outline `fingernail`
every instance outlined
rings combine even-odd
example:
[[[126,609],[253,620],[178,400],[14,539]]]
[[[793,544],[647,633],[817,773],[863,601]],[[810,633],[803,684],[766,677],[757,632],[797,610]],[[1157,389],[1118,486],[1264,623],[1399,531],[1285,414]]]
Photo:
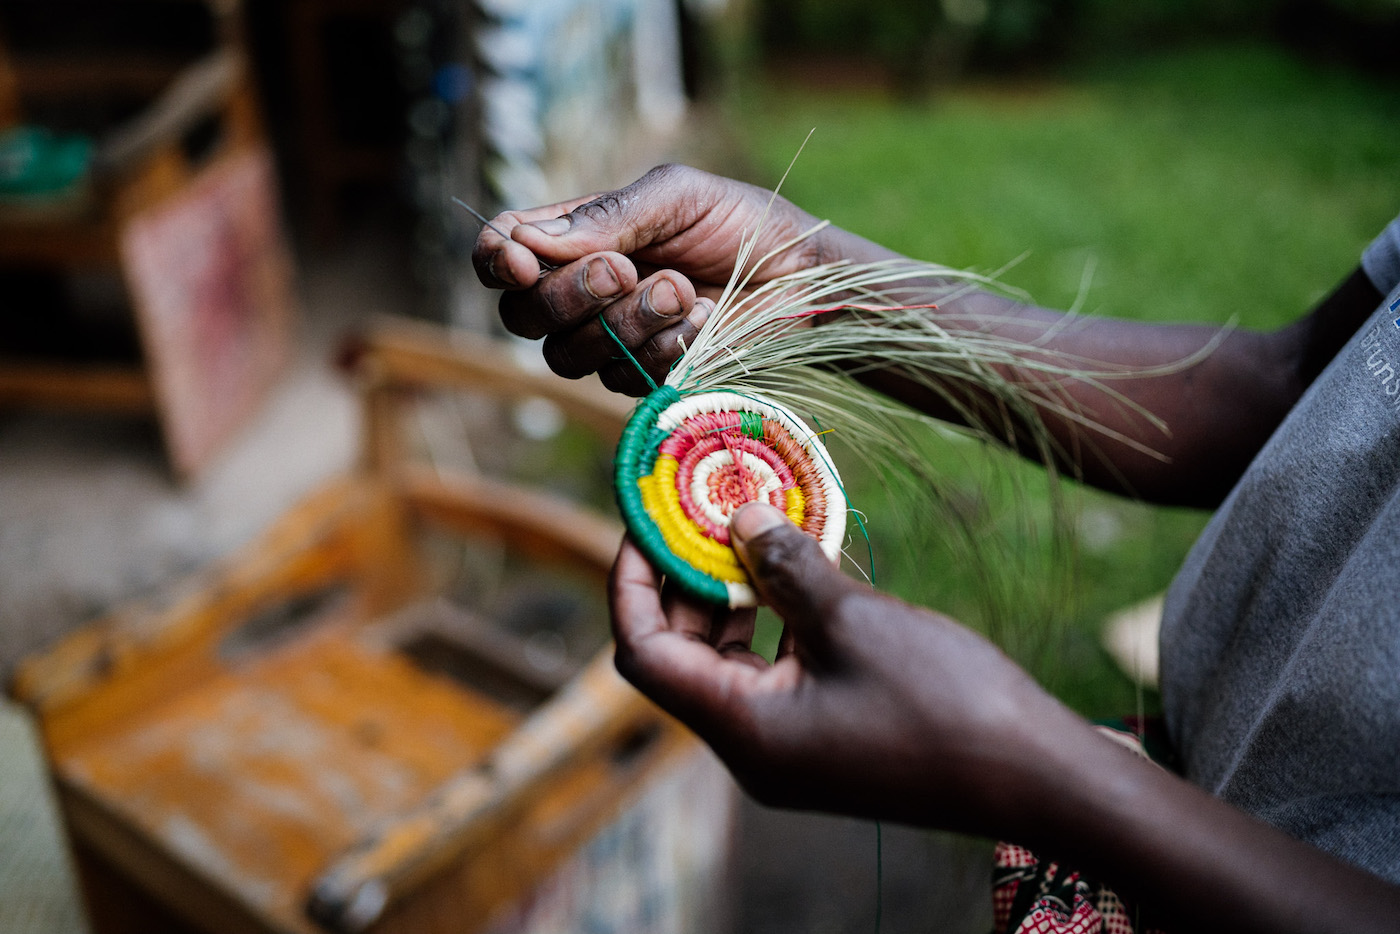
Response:
[[[648,291],[647,302],[653,312],[657,315],[667,317],[675,315],[681,310],[679,297],[673,283],[663,279],[653,284]]]
[[[708,320],[714,307],[714,303],[711,299],[702,298],[697,300],[691,311],[686,317],[686,321],[697,330],[701,329]]]
[[[531,222],[529,224],[547,235],[556,236],[566,233],[572,228],[571,220],[567,216]]]
[[[498,261],[503,257],[498,253],[492,255],[489,261],[488,266],[490,274],[498,280],[508,285],[519,285],[509,268],[509,263],[503,263],[498,265]]]
[[[616,275],[607,261],[600,258],[590,262],[585,269],[584,278],[584,287],[596,298],[605,298],[616,294],[620,289],[620,284]]]
[[[748,541],[771,529],[784,524],[787,520],[783,512],[768,504],[754,501],[744,504],[734,512],[731,518],[730,530],[735,540]]]

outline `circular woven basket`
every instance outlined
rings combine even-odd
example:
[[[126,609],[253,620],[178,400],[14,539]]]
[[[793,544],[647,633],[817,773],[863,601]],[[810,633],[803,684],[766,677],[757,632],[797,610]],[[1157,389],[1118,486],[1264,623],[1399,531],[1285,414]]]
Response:
[[[617,453],[615,479],[620,509],[635,543],[661,572],[692,596],[732,607],[756,606],[758,599],[730,543],[729,520],[734,510],[747,501],[763,501],[783,510],[792,521],[820,543],[830,560],[838,559],[845,532],[846,506],[838,475],[819,439],[793,413],[770,401],[725,391],[684,395],[664,385],[641,402],[625,428]]]

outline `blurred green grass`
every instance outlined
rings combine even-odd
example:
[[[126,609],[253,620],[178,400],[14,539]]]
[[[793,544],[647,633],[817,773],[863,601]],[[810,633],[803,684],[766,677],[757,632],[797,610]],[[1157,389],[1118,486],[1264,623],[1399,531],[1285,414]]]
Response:
[[[992,273],[1052,308],[1080,302],[1084,313],[1149,321],[1207,321],[1268,330],[1296,318],[1355,266],[1362,247],[1400,210],[1399,89],[1349,73],[1302,63],[1268,46],[1231,46],[1093,63],[1059,77],[959,87],[921,101],[902,100],[872,87],[843,88],[830,75],[818,89],[778,78],[749,82],[730,106],[760,184],[774,184],[811,127],[816,131],[784,186],[785,195],[811,212],[912,256]],[[979,543],[1001,534],[1011,545],[981,555],[1013,595],[1004,611],[1023,634],[1006,636],[1010,650],[1069,703],[1090,717],[1129,713],[1140,699],[1098,646],[1098,632],[1107,613],[1163,590],[1208,516],[1200,512],[1154,508],[1084,490],[1066,489],[1073,526],[1071,572],[1057,568],[1043,481],[1031,471],[994,469],[963,444],[944,456]],[[913,542],[891,532],[903,504],[887,504],[869,478],[851,477],[853,500],[870,514],[878,585],[989,629],[987,582],[947,527],[921,529]],[[1053,638],[1026,635],[1039,626]]]

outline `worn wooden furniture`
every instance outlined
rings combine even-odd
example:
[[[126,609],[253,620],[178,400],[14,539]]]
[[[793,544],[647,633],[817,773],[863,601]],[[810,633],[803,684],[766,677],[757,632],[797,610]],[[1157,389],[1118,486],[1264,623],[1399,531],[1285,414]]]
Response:
[[[653,912],[669,897],[675,913],[714,909],[730,788],[690,737],[623,683],[613,671],[609,645],[571,674],[529,664],[530,636],[496,627],[432,594],[429,550],[457,540],[520,558],[526,565],[579,574],[596,596],[620,538],[619,525],[570,502],[483,476],[449,476],[413,461],[402,416],[417,394],[460,385],[499,397],[543,396],[605,435],[616,436],[627,410],[626,399],[513,367],[495,343],[398,334],[362,341],[350,356],[364,396],[367,433],[363,468],[316,491],[241,553],[158,603],[116,611],[21,666],[11,690],[37,717],[95,932],[461,932],[530,930],[532,904],[556,912],[571,899],[596,913],[619,898],[587,893],[597,867],[568,868],[581,851],[640,861],[618,877],[652,879],[636,903]],[[583,845],[650,799],[650,808],[607,846]],[[715,931],[715,918],[693,918],[671,930]],[[606,915],[597,929],[625,930],[629,921]],[[574,882],[548,886],[563,866]]]
[[[107,335],[84,341],[77,323],[100,317],[90,309],[61,310],[52,290],[30,295],[6,280],[0,326],[0,404],[157,414],[177,474],[196,472],[259,404],[287,355],[292,298],[289,257],[281,229],[275,179],[241,40],[237,0],[125,0],[121,3],[85,1],[70,5],[14,4],[0,10],[0,127],[31,123],[61,133],[82,133],[93,141],[90,172],[72,187],[38,196],[0,197],[0,274],[117,284],[123,308],[99,310],[104,317],[125,317],[121,342],[137,349],[132,359],[110,359],[100,351]],[[176,10],[198,13],[209,21],[187,48],[125,50],[115,34],[108,49],[89,17],[121,23],[136,9],[153,7],[158,18]],[[71,31],[84,41],[69,49],[62,40],[62,16],[86,27]]]

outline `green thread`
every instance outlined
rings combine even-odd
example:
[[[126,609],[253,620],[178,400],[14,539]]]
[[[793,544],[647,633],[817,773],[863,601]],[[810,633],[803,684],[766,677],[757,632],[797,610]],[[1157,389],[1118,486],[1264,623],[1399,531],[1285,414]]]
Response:
[[[641,374],[654,393],[659,387],[649,374],[627,347],[615,333],[603,317],[599,316],[599,320],[608,336],[614,341]]]
[[[667,430],[656,427],[652,427],[645,437],[641,453],[642,463],[651,463],[655,458],[660,446],[670,434]]]
[[[746,411],[739,412],[740,420],[740,428],[743,433],[752,439],[762,441],[764,437],[763,417],[757,413]]]
[[[867,547],[869,567],[869,582],[871,587],[875,587],[875,569],[872,543],[862,516],[851,504],[844,488],[838,479],[837,484],[846,500],[849,511],[855,519]]]
[[[843,485],[823,447],[821,456],[831,471],[836,484],[841,493],[849,512],[853,516],[866,544],[869,568],[869,582],[871,586],[875,587],[875,565],[873,551],[873,546],[861,513],[855,509]],[[824,432],[818,418],[813,414],[809,416],[817,427],[819,434]]]
[[[882,823],[876,819],[875,823],[876,835],[876,895],[875,918],[875,934],[880,934],[882,922],[883,898],[883,862]]]

